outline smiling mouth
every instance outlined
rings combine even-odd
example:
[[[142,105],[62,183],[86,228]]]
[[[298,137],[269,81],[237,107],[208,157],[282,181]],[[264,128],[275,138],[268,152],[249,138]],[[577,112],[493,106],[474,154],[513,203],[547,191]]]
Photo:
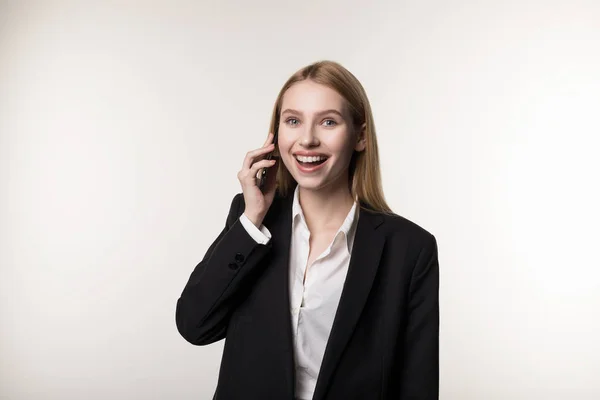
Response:
[[[320,165],[324,163],[328,158],[323,156],[298,156],[298,155],[294,157],[300,165],[306,167],[312,167]]]
[[[317,166],[322,164],[327,160],[322,160],[314,162],[304,162],[297,160],[298,164],[304,167],[312,167]]]

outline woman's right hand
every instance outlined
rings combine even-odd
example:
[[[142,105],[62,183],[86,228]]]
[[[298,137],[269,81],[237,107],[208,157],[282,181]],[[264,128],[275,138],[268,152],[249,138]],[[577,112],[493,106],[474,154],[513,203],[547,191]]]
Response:
[[[275,149],[275,145],[272,143],[274,135],[270,132],[266,141],[261,148],[248,152],[244,160],[242,168],[237,175],[241,185],[245,202],[245,207],[244,214],[255,226],[259,227],[273,201],[276,187],[276,169],[274,168],[268,172],[266,181],[263,189],[259,188],[258,183],[257,174],[264,168],[271,168],[276,165],[277,159],[266,160],[264,157]]]

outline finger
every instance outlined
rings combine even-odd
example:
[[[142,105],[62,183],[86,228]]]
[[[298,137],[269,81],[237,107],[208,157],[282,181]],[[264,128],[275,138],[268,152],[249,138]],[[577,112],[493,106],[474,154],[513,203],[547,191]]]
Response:
[[[273,160],[262,160],[257,162],[253,164],[249,171],[249,174],[255,176],[260,169],[264,168],[268,168],[275,164],[277,160],[271,159]]]
[[[277,180],[277,173],[278,167],[277,169],[278,164],[278,160],[274,159],[275,163],[269,168],[273,168],[271,173],[267,174],[265,185],[266,188],[274,188],[275,186],[274,184]]]
[[[243,168],[248,169],[252,168],[251,167],[258,157],[268,154],[268,153],[273,151],[275,147],[274,147],[273,143],[266,146],[249,152],[248,152],[244,160],[243,164]]]
[[[263,146],[263,147],[266,146],[271,143],[274,136],[274,134],[273,133],[269,133],[265,142]]]
[[[243,169],[250,169],[253,164],[257,161],[264,158],[270,152],[274,151],[275,147],[273,144],[271,144],[264,147],[257,149],[251,151],[247,153],[243,163]]]
[[[239,171],[238,178],[242,184],[257,177],[259,172],[264,168],[268,168],[275,164],[275,160],[261,160],[253,164],[251,168]]]
[[[262,160],[253,164],[253,166],[249,169],[248,174],[247,176],[252,178],[253,179],[257,178],[259,173],[264,168],[268,168],[273,166],[276,162],[276,160]]]

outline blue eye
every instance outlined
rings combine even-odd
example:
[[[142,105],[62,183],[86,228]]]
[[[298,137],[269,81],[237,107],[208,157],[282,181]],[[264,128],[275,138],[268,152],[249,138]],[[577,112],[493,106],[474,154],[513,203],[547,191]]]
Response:
[[[285,123],[291,126],[296,126],[300,123],[298,119],[292,117],[285,120]],[[333,127],[339,124],[335,120],[331,119],[327,119],[322,122],[324,123],[326,127]]]

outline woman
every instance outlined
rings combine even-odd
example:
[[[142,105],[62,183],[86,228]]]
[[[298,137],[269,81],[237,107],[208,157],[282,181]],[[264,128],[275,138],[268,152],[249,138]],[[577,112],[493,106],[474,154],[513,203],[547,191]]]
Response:
[[[368,99],[359,81],[341,65],[326,60],[305,67],[292,76],[283,87],[276,101],[271,122],[271,132],[276,132],[277,144],[273,143],[274,134],[270,133],[262,148],[247,153],[238,177],[243,191],[233,198],[225,227],[194,270],[177,303],[176,318],[178,330],[185,339],[195,345],[207,345],[226,337],[215,400],[312,399],[438,399],[438,338],[439,316],[438,298],[439,276],[436,239],[423,228],[391,212],[384,199],[381,185],[375,128]],[[264,187],[258,185],[262,170],[268,171]]]

